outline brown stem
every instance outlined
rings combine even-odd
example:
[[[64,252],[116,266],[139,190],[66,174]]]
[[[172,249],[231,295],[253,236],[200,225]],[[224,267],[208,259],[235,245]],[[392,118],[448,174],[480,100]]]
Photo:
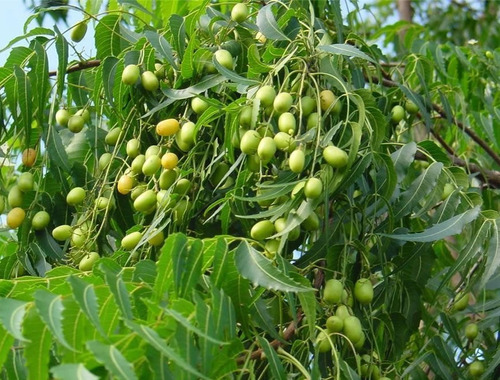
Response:
[[[67,68],[66,73],[69,73],[78,71],[90,68],[97,67],[101,64],[101,60],[90,60],[88,61],[78,62],[78,63]],[[53,71],[49,71],[49,76],[55,76],[57,75],[57,71],[55,70]]]

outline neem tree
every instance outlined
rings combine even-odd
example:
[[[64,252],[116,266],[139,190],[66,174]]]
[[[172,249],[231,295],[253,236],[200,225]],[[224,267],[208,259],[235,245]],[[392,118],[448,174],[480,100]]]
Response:
[[[26,34],[9,43],[10,55],[0,71],[2,169],[0,202],[7,216],[0,240],[0,359],[4,378],[117,379],[320,378],[442,378],[495,377],[500,363],[498,342],[500,240],[498,222],[500,164],[498,72],[500,55],[476,45],[439,44],[427,30],[403,23],[383,29],[377,35],[390,39],[405,36],[393,63],[377,47],[359,34],[358,9],[348,15],[349,26],[343,25],[340,4],[326,1],[213,2],[204,1],[110,2],[106,12],[98,14],[100,2],[87,1],[82,22],[66,32],[27,25]],[[67,58],[87,32],[95,34],[95,56],[69,62]],[[58,56],[57,71],[50,71],[46,50],[55,47]],[[13,47],[21,38],[29,42],[27,47]]]

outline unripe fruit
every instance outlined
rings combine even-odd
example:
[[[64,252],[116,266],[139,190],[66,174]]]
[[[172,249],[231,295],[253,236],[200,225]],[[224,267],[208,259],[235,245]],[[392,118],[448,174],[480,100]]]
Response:
[[[442,195],[441,196],[441,200],[444,200],[448,198],[451,193],[455,190],[454,186],[450,183],[446,183],[443,189]]]
[[[274,140],[277,148],[283,151],[287,151],[291,148],[290,147],[294,142],[293,138],[287,133],[283,132],[279,132],[274,136]]]
[[[305,117],[309,116],[316,108],[316,100],[309,96],[305,96],[301,98],[299,103],[301,112],[302,112],[302,116]]]
[[[117,127],[112,129],[106,134],[105,139],[105,143],[112,146],[115,146],[122,131],[123,130],[119,127]]]
[[[191,101],[191,107],[195,113],[199,115],[206,111],[208,109],[209,105],[206,101],[198,97],[194,97]]]
[[[155,69],[154,73],[157,78],[160,79],[165,79],[166,75],[165,68],[165,66],[160,63],[155,63]]]
[[[455,301],[455,302],[453,306],[453,310],[456,311],[461,311],[465,309],[468,305],[469,299],[469,293],[460,293],[456,296]]]
[[[177,155],[176,154],[171,152],[167,152],[162,156],[161,161],[161,165],[166,169],[174,169],[177,165],[179,160]]]
[[[144,71],[141,76],[141,82],[144,89],[151,92],[156,91],[159,87],[159,81],[157,77],[153,72],[149,71]]]
[[[274,156],[276,152],[276,144],[273,138],[269,137],[264,137],[260,142],[258,146],[257,153],[259,157],[262,161],[267,162],[271,160]]]
[[[73,232],[71,236],[71,244],[73,247],[82,248],[85,244],[87,240],[87,232],[86,230],[79,227],[78,227],[73,230]]]
[[[147,185],[143,182],[140,183],[136,185],[132,190],[130,194],[132,201],[134,201],[142,194],[147,190]]]
[[[346,166],[348,161],[348,157],[347,153],[343,150],[335,146],[327,146],[323,151],[323,157],[328,164],[335,168],[342,168]]]
[[[249,128],[251,127],[252,117],[252,107],[248,106],[246,106],[241,109],[239,116],[239,123],[241,127],[245,128]]]
[[[70,35],[71,40],[75,42],[80,42],[84,37],[87,31],[87,24],[84,20],[75,25],[72,29]]]
[[[67,195],[66,200],[67,204],[73,206],[79,204],[83,202],[86,196],[86,190],[81,187],[76,187],[72,189],[71,189],[69,193]]]
[[[344,333],[349,340],[354,343],[358,342],[362,337],[363,336],[363,332],[360,320],[355,316],[349,316],[344,319],[344,327],[343,329]]]
[[[260,100],[260,102],[263,107],[267,107],[272,105],[276,97],[276,93],[275,88],[269,85],[267,85],[262,87],[256,92],[255,98]]]
[[[133,138],[128,141],[126,147],[126,151],[127,155],[131,158],[134,158],[138,156],[140,152],[140,141],[137,139]]]
[[[24,172],[19,175],[17,183],[18,188],[23,192],[28,192],[34,189],[34,181],[33,174],[29,172]]]
[[[306,182],[307,181],[302,181],[298,183],[297,183],[292,190],[291,194],[291,198],[294,199],[298,195],[300,191],[304,189]]]
[[[179,131],[180,127],[178,120],[172,118],[170,119],[163,120],[158,123],[156,127],[156,133],[161,136],[170,136],[174,135]]]
[[[68,128],[71,132],[76,133],[80,132],[83,128],[85,123],[85,120],[83,116],[78,115],[74,114],[76,115],[71,116],[68,122]]]
[[[228,164],[224,162],[222,162],[217,165],[215,169],[211,175],[209,180],[212,185],[215,186],[219,185],[222,180],[227,173],[229,169],[230,168]]]
[[[320,227],[320,220],[318,216],[315,212],[313,212],[301,223],[302,228],[306,231],[315,231],[319,229]]]
[[[173,192],[182,196],[186,195],[191,187],[191,183],[188,179],[184,178],[180,178],[175,185]]]
[[[380,380],[380,370],[375,364],[371,363],[364,363],[361,367],[361,374],[363,379],[378,380]],[[362,339],[358,342],[357,343],[361,343],[362,341],[361,347],[356,347],[356,344],[355,345],[356,348],[360,349],[364,343],[365,339],[363,334],[363,339]]]
[[[274,225],[271,221],[267,220],[262,220],[264,221],[257,222],[251,229],[250,234],[253,239],[258,240],[263,240],[271,236],[275,233],[275,229]]]
[[[190,206],[190,203],[185,199],[183,199],[177,203],[173,210],[174,223],[179,224],[181,224],[184,218],[187,214],[189,210]]]
[[[151,237],[147,240],[149,241],[147,242],[153,246],[159,246],[163,244],[164,240],[164,235],[163,231],[155,229],[151,234]]]
[[[14,207],[13,209],[8,212],[6,221],[8,226],[12,229],[18,228],[21,225],[25,218],[26,214],[24,210],[22,208],[18,207]]]
[[[487,50],[485,53],[486,58],[491,59],[495,58],[494,57],[493,53],[491,52],[493,51]]]
[[[399,105],[397,105],[393,107],[391,111],[391,121],[394,123],[399,123],[405,116],[405,111],[403,107]]]
[[[152,145],[148,147],[145,153],[145,155],[146,161],[149,157],[153,156],[157,156],[160,157],[161,151],[161,150],[160,146],[156,145]]]
[[[142,168],[146,160],[145,155],[141,154],[137,156],[136,156],[132,162],[131,165],[131,169],[133,173],[137,174],[141,174],[142,172]]]
[[[418,106],[412,101],[411,100],[407,100],[405,103],[405,109],[408,113],[412,114],[416,114],[419,110]]]
[[[84,120],[85,123],[88,123],[90,120],[90,113],[88,109],[86,108],[78,110],[75,114],[77,116],[82,116]]]
[[[0,214],[2,214],[4,212],[5,208],[5,201],[3,197],[1,195],[0,197]]]
[[[12,208],[18,207],[22,205],[23,199],[23,194],[22,192],[17,185],[13,185],[8,194],[7,201],[8,205]]]
[[[326,323],[326,327],[330,333],[341,332],[343,329],[344,322],[342,321],[344,320],[337,316],[331,316],[327,319]]]
[[[147,158],[146,159],[142,167],[142,171],[144,175],[149,176],[151,176],[155,174],[161,167],[161,161],[160,157],[156,156],[151,156]]]
[[[280,114],[284,112],[287,112],[291,107],[293,102],[293,98],[292,97],[289,93],[283,92],[278,94],[275,98],[273,102],[273,106],[275,111]]]
[[[296,120],[294,115],[288,112],[283,112],[280,116],[278,120],[278,127],[281,132],[284,132],[289,134],[290,135],[294,135],[296,131]]]
[[[330,351],[332,347],[331,346],[330,341],[326,335],[322,330],[318,335],[317,339],[316,341],[318,345],[318,349],[320,353],[325,353]]]
[[[349,310],[346,305],[341,305],[339,306],[338,306],[335,312],[335,315],[341,319],[344,320],[348,317],[350,316],[350,314]]]
[[[107,197],[101,196],[96,199],[95,202],[97,209],[97,210],[101,211],[106,209],[112,204],[111,199]]]
[[[341,103],[332,91],[328,90],[323,90],[320,94],[320,106],[323,112],[324,111],[330,110],[334,114],[339,114],[343,105]],[[332,108],[330,109],[330,107],[334,107]]]
[[[79,269],[82,271],[90,271],[93,267],[94,263],[100,258],[100,255],[96,252],[90,252],[90,253],[84,256],[81,260],[79,264]]]
[[[23,151],[22,156],[22,162],[24,166],[28,167],[32,167],[36,161],[36,159],[37,153],[35,149],[31,148],[28,148]]]
[[[303,171],[305,164],[305,156],[304,151],[300,149],[296,149],[290,154],[289,163],[290,170],[295,173],[300,173]]]
[[[323,299],[325,303],[330,304],[336,304],[340,302],[342,297],[342,293],[344,288],[342,282],[336,279],[331,279],[326,281],[323,295]]]
[[[478,335],[479,329],[478,330],[478,325],[475,323],[470,323],[466,326],[465,331],[465,335],[467,339],[471,341],[475,339]]]
[[[262,162],[259,157],[255,154],[253,155],[249,155],[247,159],[247,167],[251,172],[255,173],[259,172],[260,168],[260,166]]]
[[[372,302],[374,295],[373,286],[370,280],[366,278],[362,278],[357,280],[354,287],[354,296],[359,303],[364,304],[368,304]]]
[[[318,198],[322,194],[323,188],[323,186],[321,180],[313,177],[313,178],[308,179],[304,187],[304,193],[307,198],[314,199]]]
[[[194,144],[195,140],[195,133],[196,127],[195,123],[191,122],[187,122],[183,124],[178,133],[179,139],[184,143],[190,146],[190,145]]]
[[[277,233],[281,232],[287,227],[287,223],[285,218],[279,218],[275,221],[274,225]],[[294,241],[298,239],[300,235],[300,226],[296,226],[289,232],[288,237],[288,241]]]
[[[257,131],[253,130],[248,130],[250,131],[245,132],[241,139],[240,148],[242,152],[248,155],[252,155],[256,153],[260,142],[261,140],[261,136]]]
[[[69,225],[61,225],[55,228],[54,228],[52,232],[52,236],[57,240],[62,241],[69,239],[72,235],[73,231],[71,226]]]
[[[245,3],[238,3],[233,6],[233,7],[231,11],[231,19],[237,23],[241,23],[247,19],[249,13],[248,8]]]
[[[100,171],[104,171],[109,165],[111,162],[112,158],[112,154],[108,152],[107,152],[103,154],[102,154],[98,161],[98,167]]]
[[[141,232],[137,231],[136,231],[127,235],[122,239],[121,244],[122,248],[126,250],[131,250],[135,248],[138,244],[142,237],[143,236]]]
[[[71,116],[67,109],[59,109],[56,113],[55,115],[56,123],[61,126],[64,127],[66,127]]]
[[[163,170],[161,174],[159,180],[160,189],[165,190],[169,189],[175,182],[177,178],[177,171],[173,170]]]
[[[136,210],[141,212],[145,212],[151,209],[156,203],[156,193],[152,190],[146,190],[136,198],[133,205]]]
[[[476,360],[469,365],[469,371],[470,375],[474,378],[477,378],[481,376],[485,371],[485,369],[483,363],[480,361]]]
[[[217,62],[224,67],[231,70],[233,69],[233,58],[230,52],[221,48],[214,53],[214,56]]]
[[[122,82],[126,85],[133,85],[136,83],[140,76],[140,70],[138,66],[134,64],[130,64],[125,67],[122,73]]]
[[[317,112],[313,112],[308,116],[307,123],[307,129],[309,130],[313,128],[321,126],[320,125],[320,118],[318,113]]]

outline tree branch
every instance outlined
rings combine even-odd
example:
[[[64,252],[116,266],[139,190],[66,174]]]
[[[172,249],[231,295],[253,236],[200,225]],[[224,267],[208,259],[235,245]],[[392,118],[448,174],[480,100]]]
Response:
[[[101,60],[90,60],[88,61],[78,62],[78,63],[67,68],[66,73],[70,73],[83,70],[90,68],[97,67],[101,64]],[[55,76],[57,75],[57,71],[55,70],[53,71],[49,71],[49,77]]]

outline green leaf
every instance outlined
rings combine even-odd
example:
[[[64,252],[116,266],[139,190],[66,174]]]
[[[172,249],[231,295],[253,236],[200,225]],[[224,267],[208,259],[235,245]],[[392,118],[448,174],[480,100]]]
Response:
[[[118,379],[123,380],[134,380],[138,379],[135,373],[132,364],[126,360],[122,353],[113,345],[107,345],[97,341],[87,341],[87,347],[94,355],[95,359],[102,363],[110,373]]]
[[[246,241],[242,241],[236,250],[235,255],[235,263],[241,275],[255,284],[268,289],[283,291],[298,292],[314,291],[313,288],[307,287],[294,281],[273,265],[271,261],[266,258]]]
[[[65,87],[65,82],[66,70],[68,63],[69,50],[67,41],[64,37],[60,32],[56,25],[54,25],[54,29],[57,35],[55,43],[58,56],[57,81],[57,93],[59,98],[61,98]]]
[[[51,368],[50,371],[56,380],[65,380],[69,379],[76,380],[98,380],[99,378],[92,373],[86,369],[84,365],[80,363],[78,364],[71,363],[69,364],[61,364],[57,366]]]
[[[66,340],[63,334],[62,319],[63,318],[62,313],[64,308],[61,296],[53,294],[45,290],[40,289],[35,292],[33,297],[40,316],[47,326],[53,335],[62,345],[72,351],[73,349]]]
[[[30,83],[29,78],[24,71],[20,67],[16,66],[14,69],[15,84],[15,88],[18,96],[18,105],[17,105],[20,110],[20,114],[22,122],[25,126],[31,126],[32,118],[32,107],[33,101],[31,93],[31,87]],[[31,128],[24,128],[26,135],[26,140],[29,144],[29,133],[31,132]],[[19,126],[21,123],[19,120]]]
[[[99,264],[99,268],[103,271],[105,276],[105,280],[109,287],[109,289],[113,295],[118,306],[124,318],[129,319],[133,319],[133,315],[132,308],[129,295],[122,277],[121,273],[116,273],[114,269],[105,261],[101,260]]]
[[[190,242],[189,249],[185,249],[182,253],[174,251],[173,254],[174,265],[176,278],[180,273],[181,278],[177,285],[180,297],[185,297],[193,292],[193,290],[201,277],[201,272],[203,264],[203,244],[201,240],[197,239]],[[180,257],[181,254],[185,257]]]
[[[415,142],[410,142],[391,154],[391,158],[392,158],[397,175],[398,183],[402,181],[405,177],[407,175],[408,169],[413,162],[415,158],[414,158],[417,151],[417,146]]]
[[[161,56],[167,60],[174,69],[177,69],[177,64],[174,58],[174,54],[171,46],[169,42],[161,35],[153,31],[149,30],[144,32],[145,36],[148,40],[157,53],[161,54]]]
[[[268,73],[272,68],[272,67],[262,62],[260,56],[258,48],[256,45],[257,44],[253,44],[248,47],[248,64],[249,70],[250,70],[257,73]]]
[[[248,79],[225,67],[220,64],[217,60],[215,56],[213,56],[212,61],[217,70],[226,78],[232,81],[233,82],[243,85],[251,86],[252,85],[259,85],[260,83],[259,81]]]
[[[265,353],[269,368],[271,372],[272,378],[275,379],[286,380],[287,378],[284,368],[275,350],[266,339],[260,336],[257,336],[258,341],[260,346]]]
[[[481,284],[485,285],[490,278],[497,274],[500,270],[500,223],[499,225],[500,220],[496,219],[491,222],[491,237],[488,245],[488,249],[486,254],[487,260],[485,267],[486,269],[484,274],[482,278]]]
[[[3,366],[7,358],[15,339],[15,338],[4,329],[2,324],[0,324],[0,368],[3,368]]]
[[[183,17],[177,14],[172,14],[169,19],[170,29],[172,34],[174,47],[178,54],[182,62],[184,53],[186,41],[186,37],[184,19]]]
[[[18,340],[22,341],[26,341],[22,333],[21,328],[22,322],[24,318],[26,311],[25,307],[27,303],[22,301],[6,298],[0,298],[0,321],[5,329],[8,331],[11,336]]]
[[[29,337],[30,341],[24,344],[24,354],[26,365],[30,379],[36,380],[34,379],[44,380],[49,378],[49,371],[50,349],[52,345],[52,336],[48,328],[43,322],[36,311],[32,307],[26,316],[23,323],[23,334],[28,337]]]
[[[125,48],[124,40],[121,36],[120,24],[121,20],[121,16],[114,14],[110,14],[101,18],[97,24],[95,30],[95,45],[97,50],[96,54],[96,58],[101,59],[111,56],[119,56]]]
[[[167,357],[179,366],[179,367],[188,372],[203,379],[208,379],[207,377],[200,373],[197,369],[193,367],[181,356],[175,351],[167,345],[164,339],[160,337],[156,331],[147,326],[135,323],[131,321],[126,321],[127,326],[157,350]]]
[[[44,108],[48,99],[48,93],[50,85],[48,72],[49,68],[49,64],[46,52],[43,46],[38,41],[34,41],[32,44],[36,53],[29,63],[31,70],[28,74],[31,84],[34,104],[38,110],[39,114],[38,119],[41,120],[41,112]]]
[[[54,36],[54,31],[51,29],[40,27],[35,27],[28,32],[22,35],[16,37],[9,42],[4,48],[0,49],[0,53],[5,51],[7,50],[13,45],[18,42],[33,36],[41,36],[43,35]]]
[[[462,231],[463,228],[479,216],[480,207],[476,207],[463,213],[455,216],[443,222],[436,224],[429,228],[419,233],[399,234],[381,234],[384,236],[397,240],[420,242],[430,242],[440,240],[446,237],[458,234]]]
[[[104,93],[107,99],[111,106],[114,106],[114,95],[113,97],[114,92],[115,76],[117,68],[121,62],[115,57],[109,56],[104,59],[102,63],[102,73]]]
[[[300,301],[300,304],[307,320],[307,324],[309,328],[310,339],[313,339],[315,331],[316,319],[316,314],[317,302],[315,293],[311,292],[301,292],[297,294]]]
[[[197,42],[196,38],[193,36],[188,43],[187,47],[184,54],[181,65],[181,74],[184,79],[188,79],[192,78],[194,74],[193,57]]]
[[[261,8],[258,13],[257,18],[257,25],[261,33],[267,38],[271,40],[284,41],[289,41],[289,39],[283,32],[279,27],[277,23],[274,15],[272,11],[272,3]]]
[[[344,55],[344,56],[361,58],[370,62],[377,64],[375,60],[355,47],[351,45],[345,44],[333,44],[331,45],[321,45],[317,47],[319,51],[320,50],[328,52],[328,53]]]
[[[62,141],[61,137],[53,124],[49,129],[48,135],[45,140],[46,142],[46,148],[48,152],[48,155],[52,163],[59,167],[66,172],[70,172],[71,168],[68,156]]]

